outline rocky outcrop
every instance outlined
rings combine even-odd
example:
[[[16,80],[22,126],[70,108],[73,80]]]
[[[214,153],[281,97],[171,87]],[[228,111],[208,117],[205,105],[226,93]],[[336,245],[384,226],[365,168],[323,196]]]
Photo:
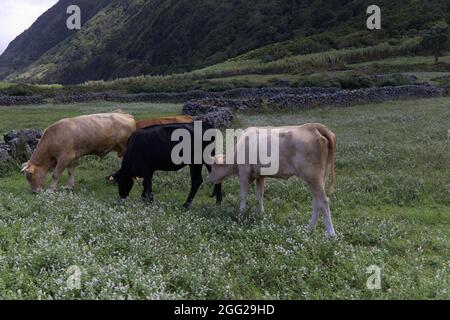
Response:
[[[34,130],[24,129],[17,131],[10,131],[4,135],[4,143],[0,143],[0,166],[13,161],[24,162],[28,160],[31,156],[36,147],[39,142],[39,140],[42,136],[43,132],[39,130]]]
[[[10,148],[5,144],[0,144],[0,165],[4,163],[6,163],[12,160],[12,158],[9,153],[10,152]]]

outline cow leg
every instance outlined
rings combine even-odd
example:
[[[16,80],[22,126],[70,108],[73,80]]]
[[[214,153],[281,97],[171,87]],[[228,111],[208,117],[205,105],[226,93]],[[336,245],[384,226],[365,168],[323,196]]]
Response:
[[[65,159],[61,159],[59,160],[58,160],[57,164],[54,170],[53,169],[52,180],[50,186],[48,190],[50,192],[55,192],[57,187],[57,185],[59,178],[65,169],[69,166],[73,159],[70,159],[70,161]]]
[[[67,189],[69,190],[73,190],[75,185],[75,164],[73,163],[71,163],[68,168],[68,178]]]
[[[202,165],[191,165],[190,167],[191,183],[191,190],[189,195],[184,205],[182,206],[185,208],[189,208],[198,190],[203,182],[202,175]]]
[[[319,213],[319,206],[315,195],[313,193],[313,208],[312,212],[311,221],[308,227],[309,230],[311,231],[315,230],[318,221]]]
[[[116,146],[114,150],[115,151],[117,152],[117,158],[118,156],[119,160],[123,160],[122,159],[126,152],[127,144],[128,139],[125,143],[120,143],[117,145]]]
[[[324,219],[324,223],[326,228],[325,237],[334,237],[336,236],[334,228],[332,222],[331,218],[331,214],[329,206],[329,200],[325,192],[323,175],[318,175],[318,177],[308,179],[308,178],[305,179],[309,185],[311,189],[313,196],[313,209],[311,221],[309,227],[310,230],[314,230],[316,226],[318,219],[320,210],[323,214]]]
[[[144,201],[153,202],[153,198],[154,196],[152,190],[152,179],[154,174],[154,170],[149,173],[144,175],[144,179],[143,184],[144,189],[142,194],[141,197]]]
[[[313,200],[313,211],[309,228],[314,229],[317,223],[319,215],[319,211],[322,211],[323,216],[323,220],[325,224],[326,231],[325,232],[325,237],[336,237],[336,234],[334,230],[333,223],[331,222],[330,201],[326,195],[323,180],[319,179],[316,184],[312,186]]]
[[[216,184],[215,186],[214,184],[213,192],[211,196],[212,197],[216,196],[216,204],[219,205],[221,204],[223,199],[222,186],[221,184]],[[211,166],[207,164],[205,164],[205,166],[207,169],[208,173],[211,173]]]
[[[336,237],[336,235],[332,222],[331,218],[331,214],[329,206],[329,200],[327,196],[326,196],[324,191],[324,197],[320,200],[319,205],[322,212],[324,216],[324,224],[325,222],[326,230],[325,237]]]
[[[239,173],[240,181],[240,216],[242,216],[245,214],[246,208],[247,197],[251,182],[249,175],[245,173]]]
[[[213,192],[216,197],[216,205],[221,205],[222,203],[223,198],[222,191],[222,186],[221,184],[217,184],[214,186],[214,190]]]
[[[262,217],[263,215],[265,210],[264,209],[264,195],[265,181],[263,177],[259,177],[256,181],[256,194],[259,206],[259,212]]]
[[[205,166],[209,174],[210,174],[212,170],[211,165],[205,164]],[[211,197],[217,196],[216,192],[216,188],[214,186],[212,194],[211,193]]]

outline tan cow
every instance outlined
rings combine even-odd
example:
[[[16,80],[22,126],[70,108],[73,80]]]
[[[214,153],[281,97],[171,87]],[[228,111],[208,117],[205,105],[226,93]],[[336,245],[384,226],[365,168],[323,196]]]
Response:
[[[53,170],[52,180],[48,191],[55,192],[58,180],[63,171],[67,168],[69,173],[68,188],[73,189],[75,182],[75,172],[76,160],[85,155],[96,155],[102,158],[112,151],[116,151],[119,157],[123,156],[126,150],[128,138],[136,130],[136,123],[134,117],[117,110],[117,112],[81,116],[73,118],[63,119],[55,123],[46,129],[39,143],[30,160],[22,165],[22,171],[26,172],[26,177],[32,191],[36,193],[43,191],[46,177],[49,170]]]
[[[221,183],[226,177],[234,175],[238,176],[240,180],[241,195],[240,200],[240,211],[242,216],[246,209],[246,199],[250,185],[256,180],[256,191],[260,213],[264,213],[264,206],[263,201],[265,177],[287,179],[293,175],[306,181],[313,195],[313,208],[311,221],[309,226],[311,230],[315,229],[320,211],[322,211],[326,228],[326,236],[336,237],[331,218],[328,198],[325,191],[325,179],[328,174],[328,193],[331,194],[333,190],[335,172],[334,163],[336,148],[336,137],[334,133],[322,124],[311,123],[300,126],[261,128],[250,128],[245,131],[236,144],[233,161],[227,161],[226,156],[222,155],[216,156],[208,180],[215,184]],[[249,137],[264,136],[272,157],[276,151],[275,147],[270,148],[270,143],[273,133],[277,132],[278,140],[272,140],[278,142],[278,170],[272,174],[263,174],[263,168],[267,168],[267,161],[264,166],[259,160],[252,164],[248,164]],[[237,153],[241,150],[243,145],[247,155],[244,163],[238,161]]]

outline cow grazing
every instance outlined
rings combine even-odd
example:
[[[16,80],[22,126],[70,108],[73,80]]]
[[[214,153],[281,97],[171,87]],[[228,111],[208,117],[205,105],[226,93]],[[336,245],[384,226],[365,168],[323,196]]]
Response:
[[[192,116],[186,115],[182,115],[180,116],[170,116],[140,120],[136,122],[136,129],[144,129],[155,126],[159,125],[170,124],[175,124],[177,123],[182,124],[193,123],[194,120],[193,120]],[[109,175],[105,178],[108,183],[113,184],[116,182],[114,177],[115,175],[113,174]]]
[[[234,161],[227,161],[226,156],[222,155],[216,156],[208,181],[214,183],[221,183],[227,176],[237,175],[240,180],[241,195],[240,200],[240,211],[242,216],[246,209],[246,200],[250,184],[256,180],[256,191],[260,213],[264,213],[264,206],[263,201],[265,177],[287,179],[292,176],[296,176],[306,181],[313,195],[313,208],[311,222],[309,226],[311,230],[315,229],[320,211],[322,211],[326,228],[326,236],[335,237],[334,228],[332,224],[328,198],[324,189],[326,175],[328,175],[328,193],[331,194],[333,190],[335,172],[334,163],[336,148],[336,137],[334,133],[322,124],[304,124],[306,125],[272,128],[248,128],[237,142]],[[266,135],[266,141],[271,141],[270,135],[274,132],[273,128],[278,132],[279,152],[279,164],[277,173],[269,175],[263,175],[261,169],[266,167],[258,161],[254,164],[238,164],[236,151],[242,148],[248,148],[245,138],[257,135]]]
[[[202,168],[204,164],[210,172],[210,166],[205,163],[198,164],[194,164],[194,143],[192,143],[192,157],[190,164],[183,163],[179,164],[175,164],[172,159],[172,150],[180,142],[176,141],[172,141],[172,133],[178,129],[186,129],[191,136],[191,140],[193,140],[194,130],[194,123],[181,124],[177,123],[150,127],[145,129],[137,129],[130,137],[128,143],[127,150],[123,159],[121,169],[113,175],[114,179],[117,183],[120,197],[124,199],[128,197],[134,183],[133,178],[143,178],[143,183],[144,189],[142,195],[142,199],[149,202],[153,201],[152,180],[155,171],[177,171],[189,164],[190,170],[191,182],[191,189],[188,197],[184,205],[187,209],[191,204],[195,196],[203,181],[202,176]],[[221,184],[216,184],[213,193],[216,197],[216,203],[220,204],[222,200],[221,188]],[[203,141],[202,148],[203,152],[208,143]]]
[[[48,170],[53,170],[52,180],[48,191],[55,192],[58,180],[63,171],[67,168],[69,173],[68,188],[73,190],[75,182],[75,172],[76,160],[85,155],[95,155],[103,157],[112,151],[117,151],[119,158],[123,156],[125,152],[127,143],[129,136],[136,130],[136,123],[133,116],[117,111],[118,112],[80,116],[75,118],[63,119],[55,123],[46,129],[39,143],[30,160],[23,165],[22,169],[26,174],[27,179],[32,191],[35,193],[43,191],[43,187]]]

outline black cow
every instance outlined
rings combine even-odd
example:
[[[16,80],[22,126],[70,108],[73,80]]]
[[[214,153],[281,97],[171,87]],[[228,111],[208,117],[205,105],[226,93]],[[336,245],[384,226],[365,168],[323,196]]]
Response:
[[[186,166],[186,164],[174,164],[171,158],[172,149],[180,142],[171,140],[172,134],[176,129],[185,129],[190,133],[192,147],[191,154],[192,158],[190,163],[194,163],[194,123],[187,124],[172,124],[155,126],[144,129],[138,129],[129,138],[126,152],[123,158],[121,169],[112,176],[117,183],[120,197],[124,199],[128,197],[134,183],[133,177],[139,177],[144,179],[143,183],[144,189],[142,195],[142,199],[149,201],[153,201],[152,180],[154,172],[158,170],[165,171],[177,171]],[[203,162],[202,164],[190,164],[191,190],[184,206],[186,209],[190,206],[197,192],[203,181],[202,176],[202,166],[205,165],[208,171],[211,172],[211,167],[207,164]],[[216,195],[216,203],[220,204],[222,200],[221,184],[214,186],[213,196]],[[202,142],[202,153],[205,147],[212,142]],[[203,132],[209,128],[204,127]]]

